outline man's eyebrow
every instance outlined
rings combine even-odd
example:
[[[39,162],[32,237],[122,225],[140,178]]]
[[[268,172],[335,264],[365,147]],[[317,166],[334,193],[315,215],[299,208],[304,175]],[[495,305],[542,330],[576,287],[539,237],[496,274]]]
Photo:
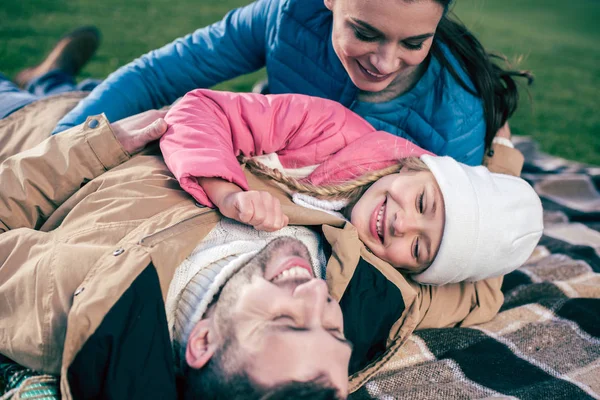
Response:
[[[275,324],[271,328],[279,331],[308,332],[312,330],[307,328],[301,327],[297,327],[292,325],[282,324]],[[352,352],[353,348],[353,343],[348,340],[345,337],[343,338],[338,337],[329,331],[328,332],[331,336],[339,342],[348,346]]]

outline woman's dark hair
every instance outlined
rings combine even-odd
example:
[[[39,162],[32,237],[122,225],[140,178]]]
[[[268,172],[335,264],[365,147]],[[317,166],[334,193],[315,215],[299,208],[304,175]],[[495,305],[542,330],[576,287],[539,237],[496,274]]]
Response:
[[[482,99],[486,126],[485,142],[486,148],[489,148],[496,133],[516,110],[519,96],[518,89],[514,77],[526,77],[528,85],[533,82],[533,75],[528,71],[521,71],[504,69],[495,62],[501,60],[506,64],[506,58],[500,55],[487,53],[479,41],[458,19],[448,8],[453,0],[434,0],[444,7],[445,12],[438,26],[433,46],[431,52],[459,83],[466,90]],[[450,51],[457,59],[461,66],[467,73],[474,85],[476,93],[461,79],[444,54],[439,45],[440,42],[446,45]]]

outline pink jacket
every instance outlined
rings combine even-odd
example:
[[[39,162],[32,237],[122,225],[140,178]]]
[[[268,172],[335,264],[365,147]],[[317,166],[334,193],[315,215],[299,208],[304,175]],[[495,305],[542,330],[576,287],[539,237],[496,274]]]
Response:
[[[311,183],[318,184],[347,181],[369,171],[389,166],[401,158],[431,154],[406,140],[382,131],[377,131],[361,117],[334,101],[299,94],[265,95],[249,93],[234,93],[199,89],[190,92],[171,108],[166,117],[169,128],[161,140],[160,145],[166,163],[184,189],[203,205],[213,206],[198,182],[197,177],[218,177],[238,185],[248,191],[248,185],[236,156],[243,155],[249,157],[272,153],[276,153],[285,169],[318,165],[307,178]]]

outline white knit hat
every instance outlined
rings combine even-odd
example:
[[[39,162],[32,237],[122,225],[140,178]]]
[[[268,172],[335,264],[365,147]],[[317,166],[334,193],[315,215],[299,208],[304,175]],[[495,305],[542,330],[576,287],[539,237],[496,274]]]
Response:
[[[443,196],[445,208],[445,223],[442,238],[438,252],[432,264],[423,272],[412,276],[413,280],[425,284],[439,285],[464,281],[474,281],[506,274],[521,266],[532,253],[542,234],[543,228],[543,214],[541,201],[531,186],[521,178],[491,172],[483,166],[472,167],[459,163],[450,157],[440,157],[425,155],[421,157],[436,179]]]
[[[259,252],[255,250],[236,255],[231,255],[206,265],[195,274],[180,291],[174,314],[174,324],[172,336],[174,354],[176,365],[183,370],[186,364],[185,354],[189,337],[193,329],[204,316],[209,306],[228,280],[253,258]]]

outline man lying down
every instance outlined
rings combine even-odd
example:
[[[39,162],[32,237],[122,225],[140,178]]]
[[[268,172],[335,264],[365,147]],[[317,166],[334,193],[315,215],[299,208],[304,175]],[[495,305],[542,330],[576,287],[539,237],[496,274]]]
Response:
[[[128,132],[127,120],[113,125],[115,136],[105,120],[100,119],[47,140],[35,148],[5,159],[1,166],[0,285],[0,353],[17,363],[47,374],[61,374],[61,395],[66,398],[177,398],[175,371],[183,376],[179,390],[188,398],[346,398],[348,391],[348,368],[352,346],[344,337],[341,307],[329,297],[325,280],[316,278],[312,268],[324,268],[323,251],[311,255],[303,241],[314,249],[321,248],[309,228],[292,226],[274,233],[260,232],[231,220],[221,220],[213,210],[196,206],[171,178],[159,155],[150,151],[130,159],[127,153],[133,153],[163,132]],[[102,177],[84,185],[108,169]]]
[[[247,173],[250,188],[268,191],[280,201],[290,226],[274,233],[260,232],[224,218],[214,209],[199,206],[180,186],[166,166],[156,146],[130,157],[164,132],[164,122],[139,130],[139,116],[111,124],[102,116],[90,117],[87,122],[23,152],[16,140],[0,149],[0,294],[0,353],[17,363],[46,374],[60,375],[61,395],[65,398],[176,398],[178,393],[189,398],[343,398],[366,382],[393,355],[415,329],[476,324],[490,320],[502,305],[501,277],[435,286],[417,284],[365,249],[352,225],[337,216],[294,204],[283,190]],[[44,137],[72,99],[60,97],[33,103],[0,122],[0,133],[12,137]]]

